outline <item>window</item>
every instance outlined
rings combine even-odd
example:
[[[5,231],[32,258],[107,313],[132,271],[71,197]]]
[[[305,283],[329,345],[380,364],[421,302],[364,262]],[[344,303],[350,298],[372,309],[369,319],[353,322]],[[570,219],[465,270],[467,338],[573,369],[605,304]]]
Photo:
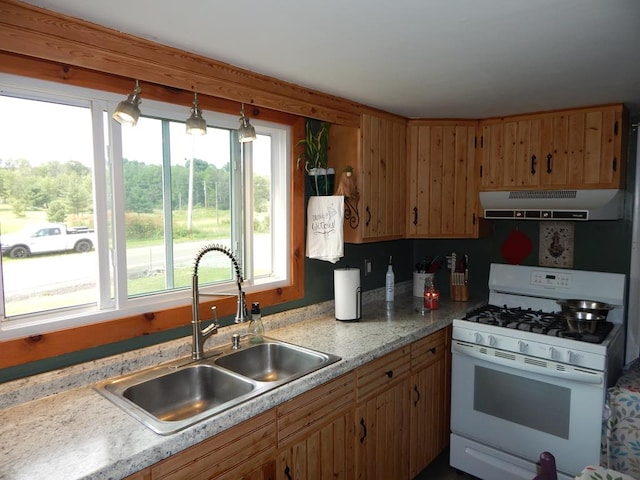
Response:
[[[144,312],[149,310],[189,304],[194,254],[207,243],[221,244],[232,250],[242,265],[245,291],[273,288],[289,284],[289,241],[290,185],[290,131],[289,126],[252,120],[259,138],[251,144],[240,144],[236,137],[237,117],[205,110],[203,114],[208,123],[207,136],[187,136],[184,122],[190,107],[142,99],[142,116],[135,128],[120,127],[109,115],[123,96],[4,75],[0,79],[0,234],[2,248],[0,306],[0,338],[7,339]],[[227,257],[213,253],[204,258],[199,271],[200,284],[215,292],[235,292],[234,275]]]

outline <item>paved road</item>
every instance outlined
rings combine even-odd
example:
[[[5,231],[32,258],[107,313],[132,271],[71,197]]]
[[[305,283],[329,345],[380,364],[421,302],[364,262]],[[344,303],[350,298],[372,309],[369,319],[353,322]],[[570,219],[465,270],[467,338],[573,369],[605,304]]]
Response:
[[[75,288],[79,285],[94,285],[97,274],[97,265],[96,252],[92,251],[84,254],[68,253],[54,255],[36,256],[25,259],[3,261],[4,292],[6,300]],[[159,246],[133,248],[127,251],[128,276],[164,269],[163,247]],[[201,241],[176,244],[174,248],[174,266],[192,266],[197,251],[203,246],[212,242]],[[230,266],[230,260],[223,255],[209,254],[206,258],[207,265],[222,267]],[[221,240],[214,242],[228,247],[229,241]],[[269,258],[265,255],[256,255],[257,260]],[[265,235],[261,244],[269,238]]]

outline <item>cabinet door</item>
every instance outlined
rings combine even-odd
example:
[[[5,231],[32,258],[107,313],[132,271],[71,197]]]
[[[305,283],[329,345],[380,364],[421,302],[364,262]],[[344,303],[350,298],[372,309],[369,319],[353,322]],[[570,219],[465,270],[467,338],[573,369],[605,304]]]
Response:
[[[623,124],[625,112],[622,105],[614,105],[495,119],[481,122],[481,147],[480,190],[537,189],[622,188],[626,160],[623,150]]]
[[[357,369],[357,404],[355,420],[356,479],[408,479],[409,457],[409,430],[408,423],[410,352],[410,346],[406,346],[377,359]]]
[[[147,468],[143,470],[126,477],[125,478],[124,480],[152,480],[151,469]]]
[[[414,477],[435,459],[438,454],[447,446],[449,434],[449,398],[447,394],[448,386],[446,370],[447,364],[448,344],[447,340],[448,330],[440,331],[412,344],[411,356],[412,360],[410,426],[410,478]]]
[[[359,243],[400,238],[404,236],[406,203],[406,121],[397,117],[362,114],[360,129],[346,126],[334,125],[330,129],[329,165],[336,169],[338,182],[346,166],[352,167],[358,190],[358,198],[347,199],[345,211],[344,234],[345,243]]]
[[[407,203],[409,207],[406,230],[409,237],[429,238],[433,237],[464,238],[473,238],[478,236],[479,231],[477,174],[475,164],[476,122],[452,122],[410,121],[408,128],[408,149],[409,155],[407,176],[408,192]]]
[[[246,478],[257,479],[265,479],[269,478],[268,472],[273,468],[272,462],[276,454],[276,413],[274,409],[250,419],[236,426],[164,460],[151,467],[152,480],[166,479],[213,480]]]
[[[622,106],[605,107],[572,111],[568,113],[569,162],[568,179],[567,183],[576,187],[589,188],[623,188],[622,182],[624,178],[625,156],[622,150],[623,140],[623,119],[624,111]]]
[[[409,478],[408,466],[409,441],[409,415],[407,409],[409,398],[409,382],[407,376],[393,386],[359,405],[356,411],[356,479],[377,479],[381,480],[394,479],[400,480]]]
[[[279,448],[276,473],[278,479],[288,480],[295,479],[352,479],[354,470],[353,460],[355,377],[353,372],[311,390],[277,407],[278,417],[278,444]]]
[[[493,121],[484,121],[480,122],[480,129],[481,133],[480,138],[481,155],[480,170],[480,190],[494,190],[503,188],[506,185],[513,184],[514,180],[510,178],[504,171],[509,169],[505,165],[505,146],[504,123],[500,120]]]
[[[310,432],[302,439],[284,448],[280,449],[277,461],[276,476],[277,480],[296,480],[311,479],[326,480],[341,479],[345,480],[352,479],[354,474],[353,457],[353,441],[354,437],[353,422],[353,409],[350,410],[321,427]]]
[[[404,231],[404,184],[406,168],[406,125],[404,121],[399,121],[363,113],[361,120],[362,150],[362,187],[361,196],[364,220],[362,235],[363,239],[381,239],[400,238]]]

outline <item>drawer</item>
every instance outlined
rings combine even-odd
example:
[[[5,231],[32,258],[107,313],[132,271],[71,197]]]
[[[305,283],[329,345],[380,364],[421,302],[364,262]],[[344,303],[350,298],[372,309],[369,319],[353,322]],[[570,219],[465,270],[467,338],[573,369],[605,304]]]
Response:
[[[296,397],[277,407],[278,446],[280,447],[287,443],[294,442],[301,438],[306,437],[312,430],[322,427],[354,406],[355,392],[355,374],[351,372]]]
[[[372,361],[357,369],[356,373],[357,375],[357,401],[360,401],[385,390],[408,375],[410,367],[410,346],[407,345],[384,356]]]
[[[444,328],[422,339],[415,342],[411,345],[411,369],[413,370],[425,367],[441,359],[445,354],[449,346],[449,328]]]

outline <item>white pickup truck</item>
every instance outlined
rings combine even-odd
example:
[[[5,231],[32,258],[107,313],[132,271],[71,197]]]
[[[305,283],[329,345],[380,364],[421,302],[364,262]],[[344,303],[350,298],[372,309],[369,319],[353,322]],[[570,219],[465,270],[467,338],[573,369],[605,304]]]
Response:
[[[95,243],[95,232],[85,227],[67,227],[62,224],[38,224],[27,227],[18,232],[0,236],[0,243],[2,255],[7,255],[12,258],[24,258],[34,254],[39,254],[68,251],[87,252],[91,250]]]

